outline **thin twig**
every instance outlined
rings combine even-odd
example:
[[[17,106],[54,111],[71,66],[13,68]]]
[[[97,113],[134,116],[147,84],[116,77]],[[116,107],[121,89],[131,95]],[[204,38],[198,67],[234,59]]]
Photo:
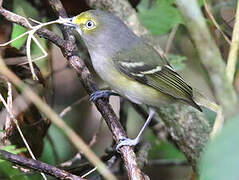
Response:
[[[83,178],[89,175],[98,169],[96,167],[92,169],[88,172],[81,176],[83,177]]]
[[[165,53],[163,54],[168,55],[168,53],[170,49],[174,38],[178,29],[178,25],[179,27],[178,23],[177,25],[175,25],[171,31],[167,40],[165,51]]]
[[[60,114],[59,115],[61,118],[66,115],[66,114],[72,110],[73,106],[79,105],[81,102],[85,101],[88,97],[89,96],[85,96],[83,97],[72,104],[73,105],[68,106],[62,110]]]
[[[82,159],[82,157],[80,153],[77,153],[72,159],[68,160],[67,161],[60,164],[59,166],[62,167],[68,167],[72,166],[73,163]]]
[[[204,6],[207,13],[209,17],[215,26],[222,35],[225,40],[226,40],[229,45],[231,44],[231,41],[230,40],[221,29],[219,25],[212,14],[209,6],[206,1],[207,0],[203,0],[204,2]]]
[[[26,23],[26,19],[23,17],[13,13],[7,10],[0,6],[0,15],[1,15],[7,20],[13,23],[19,24],[20,25],[26,28],[31,28],[31,26],[28,21]],[[40,36],[41,37],[43,37],[56,45],[61,48],[64,48],[65,42],[61,37],[50,31],[46,29],[42,28],[36,31],[36,34]]]
[[[39,110],[43,112],[51,121],[54,124],[58,127],[63,130],[63,131],[75,146],[78,150],[79,152],[83,152],[90,162],[95,165],[105,178],[110,179],[117,179],[112,174],[105,166],[102,162],[87,145],[63,120],[46,104],[42,101],[40,97],[37,95],[13,73],[8,69],[4,63],[4,62],[0,57],[0,73],[4,76],[8,78],[22,93],[25,98],[33,102]]]
[[[99,134],[101,131],[103,123],[103,119],[101,116],[99,124],[91,140],[89,144],[89,147],[91,147],[97,142],[97,138]]]
[[[232,42],[231,44],[229,53],[227,62],[226,73],[228,79],[230,83],[233,83],[235,71],[236,71],[236,66],[238,57],[239,41],[239,0],[237,3],[237,8],[236,13],[235,22],[232,35]]]
[[[58,179],[63,179],[80,180],[86,180],[84,179],[69,173],[65,171],[48,164],[41,162],[40,161],[27,158],[17,155],[15,155],[6,151],[2,150],[0,150],[0,158],[7,161],[11,162],[15,164],[29,168],[34,170],[38,172],[45,173],[52,176],[57,178]]]
[[[33,66],[33,61],[36,61],[41,59],[47,56],[47,53],[42,46],[35,37],[34,35],[36,32],[36,31],[45,26],[52,24],[58,23],[62,20],[60,19],[53,21],[52,21],[45,23],[41,23],[35,26],[32,26],[28,20],[24,17],[18,15],[16,16],[22,18],[22,21],[25,21],[26,25],[28,25],[30,30],[29,30],[21,35],[17,37],[14,39],[2,44],[0,44],[0,48],[1,46],[5,46],[18,39],[26,35],[28,35],[26,45],[26,49],[27,59],[29,64],[33,79],[36,80],[38,80],[38,78],[36,74],[35,73]],[[31,57],[31,40],[33,40],[40,49],[42,51],[43,55],[33,60]]]
[[[11,100],[10,107],[8,105],[1,94],[0,95],[0,99],[7,111],[10,117],[10,119],[12,119],[16,126],[21,138],[22,138],[23,141],[29,153],[32,158],[32,159],[36,160],[35,156],[32,151],[22,131],[17,120],[14,115],[12,111],[11,112],[12,108],[12,95],[11,90],[8,90],[8,93],[10,97],[9,99],[8,97],[8,103],[10,98]],[[47,179],[44,173],[41,173],[42,176],[44,180],[48,180]],[[7,83],[8,85],[8,89],[11,89],[11,85],[8,81]]]

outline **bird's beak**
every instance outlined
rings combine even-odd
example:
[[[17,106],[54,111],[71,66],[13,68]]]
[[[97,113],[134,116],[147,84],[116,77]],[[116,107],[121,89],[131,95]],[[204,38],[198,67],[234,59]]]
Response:
[[[64,20],[64,25],[69,26],[75,28],[78,26],[71,21],[73,21],[73,17],[71,18],[62,18],[63,22]]]
[[[81,36],[82,34],[82,30],[81,29],[77,24],[73,23],[73,21],[74,17],[70,18],[62,18],[60,19],[61,23],[65,25],[75,29]]]

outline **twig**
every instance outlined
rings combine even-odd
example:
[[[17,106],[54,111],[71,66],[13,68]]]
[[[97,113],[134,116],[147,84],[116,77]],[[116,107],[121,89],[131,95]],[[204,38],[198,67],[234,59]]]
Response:
[[[83,175],[82,176],[83,178],[89,175],[98,169],[96,167],[92,169]]]
[[[230,48],[230,49],[227,62],[226,73],[228,79],[230,83],[233,83],[235,71],[236,71],[236,66],[238,57],[239,41],[239,0],[237,3],[237,7],[235,20],[234,29],[233,27],[232,42]]]
[[[79,104],[88,98],[88,96],[85,96],[75,102],[71,105],[66,107],[67,108],[63,109],[59,115],[61,118],[66,115],[66,114],[72,110],[73,106],[75,106]]]
[[[179,27],[178,23],[177,25],[175,25],[171,31],[167,40],[166,46],[164,54],[167,55],[170,49],[174,38],[178,29],[178,25]]]
[[[59,118],[59,117],[48,105],[44,103],[38,95],[37,95],[25,84],[13,73],[8,69],[4,63],[4,62],[0,57],[0,73],[11,81],[22,93],[25,98],[33,102],[39,110],[43,112],[51,121],[54,124],[58,127],[63,130],[63,131],[68,137],[78,150],[79,152],[83,152],[87,158],[88,158],[91,163],[98,167],[98,169],[102,174],[102,175],[108,179],[116,179],[100,160],[87,145],[63,120]]]
[[[204,6],[207,13],[209,17],[215,26],[222,35],[225,40],[226,40],[229,45],[231,45],[231,41],[230,40],[221,29],[219,25],[212,14],[209,6],[206,1],[207,0],[203,0],[204,2]]]
[[[0,6],[0,15],[1,15],[7,20],[13,23],[19,24],[20,25],[26,28],[30,28],[32,26],[27,23],[25,18],[11,12],[7,10]],[[46,29],[43,28],[38,30],[35,33],[41,37],[43,37],[56,45],[61,48],[64,48],[65,42],[61,37],[50,31]]]
[[[101,131],[103,123],[103,119],[101,116],[99,124],[91,140],[90,139],[89,147],[91,147],[96,143],[97,139],[98,136]]]
[[[0,44],[0,48],[1,46],[5,46],[18,39],[22,38],[23,36],[28,35],[26,45],[26,49],[27,59],[29,64],[33,79],[38,80],[38,78],[36,74],[35,73],[33,66],[33,61],[36,61],[45,58],[47,55],[47,53],[42,46],[35,37],[34,35],[37,30],[45,26],[52,24],[59,23],[60,20],[61,22],[61,19],[55,20],[56,21],[52,21],[45,23],[41,23],[39,22],[36,26],[32,26],[28,20],[24,17],[22,17],[18,15],[16,15],[16,17],[20,17],[25,23],[29,28],[30,30],[27,31],[14,39],[2,44]],[[39,48],[42,51],[43,55],[33,60],[31,57],[31,40],[33,40]]]
[[[73,163],[82,159],[82,157],[80,153],[77,153],[74,157],[69,160],[67,160],[67,161],[60,164],[59,166],[62,167],[68,167],[72,166]]]
[[[35,156],[32,151],[22,131],[17,120],[14,115],[12,111],[12,95],[11,86],[10,82],[7,82],[8,86],[8,93],[10,97],[8,97],[8,103],[10,98],[11,103],[10,101],[10,107],[9,107],[1,94],[0,95],[0,99],[1,101],[4,105],[8,113],[10,118],[15,124],[20,135],[20,136],[22,139],[29,153],[32,158],[32,159],[36,160]],[[42,176],[44,180],[48,180],[47,179],[44,173],[41,173]]]
[[[52,176],[57,178],[58,179],[64,179],[81,180],[85,180],[85,179],[78,177],[65,171],[48,164],[41,162],[40,161],[27,158],[17,155],[15,155],[6,151],[2,150],[0,150],[0,158],[18,165],[26,167],[34,170],[38,172],[45,173]]]

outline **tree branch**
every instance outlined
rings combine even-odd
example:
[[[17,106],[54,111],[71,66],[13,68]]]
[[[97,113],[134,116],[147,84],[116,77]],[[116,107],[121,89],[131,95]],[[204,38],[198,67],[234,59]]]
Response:
[[[1,6],[0,7],[0,15],[1,15],[7,20],[13,23],[19,24],[20,25],[28,29],[30,28],[30,27],[25,18],[22,17],[9,11],[5,9]],[[39,37],[43,37],[53,43],[57,45],[58,47],[63,48],[64,48],[65,44],[66,44],[64,40],[59,36],[52,32],[46,29],[42,28],[43,29],[39,29],[36,33],[37,33]]]
[[[233,30],[232,39],[229,53],[227,63],[226,71],[227,77],[229,81],[229,82],[233,84],[234,80],[235,73],[236,71],[236,67],[238,59],[239,40],[239,0],[237,3],[236,13],[235,22]]]
[[[16,155],[3,150],[0,150],[0,158],[7,161],[11,162],[20,166],[23,166],[31,169],[35,171],[44,173],[52,176],[58,179],[64,179],[81,180],[86,180],[65,171],[48,164],[35,160],[23,157],[23,156]]]

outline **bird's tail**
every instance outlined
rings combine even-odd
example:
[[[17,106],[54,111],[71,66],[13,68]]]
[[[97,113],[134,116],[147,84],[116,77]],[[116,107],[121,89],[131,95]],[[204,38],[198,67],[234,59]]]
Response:
[[[211,100],[206,96],[200,93],[198,90],[194,89],[193,90],[193,99],[197,104],[206,108],[216,113],[216,118],[214,122],[213,128],[210,136],[213,137],[220,131],[222,127],[224,122],[224,118],[221,106],[217,104]]]

